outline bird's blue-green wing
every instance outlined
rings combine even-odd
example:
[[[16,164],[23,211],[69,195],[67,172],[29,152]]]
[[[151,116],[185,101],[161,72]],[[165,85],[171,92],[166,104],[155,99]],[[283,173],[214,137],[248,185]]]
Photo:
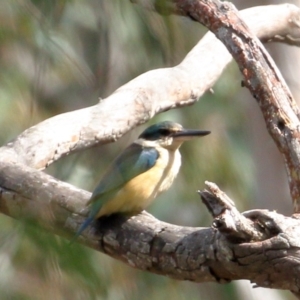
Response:
[[[122,186],[133,178],[148,170],[154,166],[159,155],[159,152],[155,148],[149,147],[144,147],[139,144],[133,143],[122,152],[113,162],[109,168],[108,168],[100,182],[94,191],[89,202],[91,204],[89,217],[83,222],[76,235],[77,238],[89,225],[95,218],[103,205],[108,201],[114,197],[114,195]]]
[[[153,167],[159,155],[158,151],[154,148],[150,147],[143,147],[139,144],[133,143],[120,154],[113,162],[105,173],[103,177],[98,185],[95,189],[93,193],[90,201],[91,203],[101,195],[112,191],[118,189],[127,182],[133,178],[143,173]]]

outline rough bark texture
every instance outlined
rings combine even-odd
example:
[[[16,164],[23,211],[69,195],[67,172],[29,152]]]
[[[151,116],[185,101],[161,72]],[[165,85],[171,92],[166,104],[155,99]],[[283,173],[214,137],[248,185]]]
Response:
[[[91,195],[39,171],[68,153],[115,140],[131,128],[146,121],[159,112],[173,108],[192,104],[214,83],[230,60],[230,56],[220,42],[209,33],[187,56],[180,65],[172,68],[155,70],[143,74],[117,90],[114,94],[95,106],[51,118],[25,131],[12,142],[0,149],[0,211],[15,218],[31,217],[44,227],[58,234],[71,236],[87,214],[86,202]],[[113,217],[100,220],[101,226],[90,228],[80,240],[84,244],[106,253],[135,267],[179,279],[201,282],[208,281],[226,282],[237,279],[248,279],[260,286],[292,290],[296,295],[300,289],[298,260],[300,221],[296,218],[290,218],[268,211],[252,211],[241,215],[236,209],[232,201],[213,184],[207,183],[207,190],[199,193],[214,218],[213,228],[193,228],[181,227],[160,222],[147,213],[129,218]],[[298,109],[276,67],[260,43],[239,18],[236,10],[230,4],[207,1],[165,1],[174,12],[187,16],[202,23],[213,31],[226,45],[238,63],[244,78],[244,83],[251,91],[257,100],[264,115],[268,129],[285,159],[288,168],[291,191],[297,213],[299,206],[299,196]],[[299,32],[299,9],[290,5],[251,9],[243,14],[248,24],[262,40],[279,39],[298,45]],[[143,1],[148,6],[158,1]]]

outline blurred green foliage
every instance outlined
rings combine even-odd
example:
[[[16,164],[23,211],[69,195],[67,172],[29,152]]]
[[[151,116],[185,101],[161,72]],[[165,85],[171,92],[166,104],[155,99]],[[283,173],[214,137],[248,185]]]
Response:
[[[138,75],[151,69],[170,66],[180,62],[206,31],[197,23],[178,17],[165,18],[123,0],[106,1],[86,0],[21,0],[17,1],[0,1],[0,141],[2,146],[27,128],[54,115],[95,104],[99,97],[105,98],[117,88]],[[133,269],[100,253],[78,245],[69,246],[67,240],[50,234],[37,226],[26,221],[20,222],[0,215],[0,281],[1,299],[109,299],[113,300],[132,299],[238,299],[234,285],[198,284],[177,281]],[[254,188],[252,159],[249,153],[243,119],[249,117],[234,98],[240,76],[233,64],[214,88],[214,94],[207,93],[193,106],[167,112],[155,117],[150,123],[168,119],[182,123],[185,127],[208,129],[213,132],[210,136],[185,144],[182,148],[183,166],[174,186],[149,208],[150,212],[161,220],[187,226],[210,226],[211,220],[195,191],[203,188],[205,179],[215,182],[235,199],[244,199],[236,205],[243,210],[249,206],[245,199],[250,199]],[[85,189],[92,190],[110,161],[142,131],[141,127],[126,135],[114,144],[87,150],[63,159],[49,167],[48,172],[58,178]]]

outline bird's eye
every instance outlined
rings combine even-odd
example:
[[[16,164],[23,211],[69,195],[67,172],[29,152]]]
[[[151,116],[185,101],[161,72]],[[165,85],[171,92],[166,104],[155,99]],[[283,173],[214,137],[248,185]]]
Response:
[[[161,135],[166,136],[170,135],[172,133],[167,129],[160,129],[159,131]]]

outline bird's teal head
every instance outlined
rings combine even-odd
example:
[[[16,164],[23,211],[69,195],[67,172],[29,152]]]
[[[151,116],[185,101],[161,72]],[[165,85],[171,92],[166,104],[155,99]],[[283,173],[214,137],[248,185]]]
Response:
[[[149,127],[143,132],[141,134],[138,138],[144,140],[147,144],[147,141],[152,142],[161,146],[165,148],[178,148],[183,142],[191,139],[197,137],[208,135],[210,131],[197,130],[191,129],[186,129],[181,125],[177,123],[170,121],[165,121],[153,125]]]

